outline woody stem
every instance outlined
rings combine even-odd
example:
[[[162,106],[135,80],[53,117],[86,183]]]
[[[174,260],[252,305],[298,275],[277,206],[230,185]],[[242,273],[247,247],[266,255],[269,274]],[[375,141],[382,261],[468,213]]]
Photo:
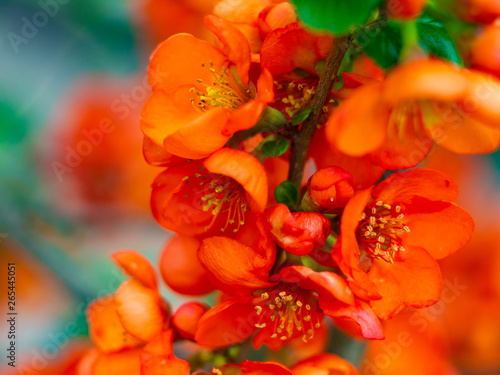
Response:
[[[304,122],[301,129],[293,135],[292,140],[290,166],[288,176],[288,180],[294,183],[300,191],[301,184],[310,143],[321,115],[323,114],[323,108],[329,99],[331,90],[334,82],[337,77],[341,63],[349,46],[350,42],[349,36],[343,36],[335,39],[329,56],[326,62],[324,73],[320,79],[317,91],[311,106],[311,111],[308,117]]]

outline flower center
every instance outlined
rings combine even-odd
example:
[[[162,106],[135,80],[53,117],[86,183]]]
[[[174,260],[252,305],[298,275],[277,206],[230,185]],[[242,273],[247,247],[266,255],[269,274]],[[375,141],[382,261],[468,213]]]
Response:
[[[316,92],[315,84],[303,83],[297,83],[293,81],[289,82],[275,81],[274,83],[277,89],[276,97],[278,101],[279,99],[284,106],[284,110],[291,118],[298,112],[311,104],[313,97]]]
[[[219,68],[215,66],[211,61],[209,66],[202,62],[202,67],[208,69],[211,74],[211,82],[205,82],[201,79],[197,79],[198,84],[204,88],[204,92],[193,86],[188,90],[196,94],[196,98],[191,98],[190,100],[196,109],[203,112],[209,110],[214,107],[222,107],[233,111],[237,109],[243,104],[249,101],[252,97],[252,93],[250,89],[241,86],[232,72],[226,67]]]
[[[405,232],[410,232],[410,228],[403,222],[404,216],[400,205],[392,206],[379,201],[372,206],[368,206],[362,214],[358,226],[357,237],[360,248],[371,258],[381,259],[392,264],[400,251],[405,251],[404,247],[401,245],[402,241],[399,235]]]
[[[183,179],[185,184],[194,184],[193,191],[199,207],[205,212],[211,212],[213,218],[209,225],[204,228],[207,232],[214,224],[218,218],[221,218],[220,225],[220,230],[223,232],[229,229],[236,233],[245,222],[245,215],[248,203],[245,191],[239,183],[228,177],[221,175],[207,173],[205,169],[200,168],[200,172],[196,172],[193,176],[187,176]]]
[[[314,337],[315,329],[319,328],[321,324],[321,319],[315,307],[311,304],[311,300],[308,292],[304,290],[300,289],[294,292],[290,286],[285,286],[284,290],[276,289],[262,293],[260,297],[261,301],[256,304],[255,308],[259,317],[259,323],[255,324],[257,328],[262,329],[268,327],[272,327],[272,331],[271,338],[279,338],[282,340],[288,340],[300,333],[302,334],[302,340],[306,342]]]

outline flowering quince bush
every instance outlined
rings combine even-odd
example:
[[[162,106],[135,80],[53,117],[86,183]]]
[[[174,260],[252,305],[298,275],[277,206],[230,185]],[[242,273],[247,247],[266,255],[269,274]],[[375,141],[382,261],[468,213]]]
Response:
[[[148,163],[159,168],[151,193],[152,213],[159,224],[174,234],[162,249],[158,267],[164,283],[178,294],[197,297],[213,292],[213,298],[186,302],[173,311],[161,295],[155,269],[141,254],[131,250],[118,251],[112,257],[129,277],[115,293],[96,300],[88,307],[88,319],[95,348],[87,352],[78,365],[80,374],[358,374],[356,367],[330,351],[336,346],[325,338],[337,329],[353,339],[384,340],[383,320],[391,319],[404,309],[429,307],[440,299],[443,283],[438,261],[468,244],[475,226],[472,217],[455,203],[459,189],[452,179],[440,171],[418,167],[437,144],[457,154],[492,153],[500,144],[500,103],[499,58],[481,46],[498,37],[495,26],[474,26],[481,31],[469,53],[458,49],[447,32],[443,12],[454,13],[454,22],[490,22],[500,15],[496,1],[459,2],[443,5],[425,1],[338,0],[334,1],[221,0],[204,22],[215,37],[208,42],[187,34],[176,34],[161,43],[152,54],[148,74],[152,93],[143,107],[140,126],[144,134],[144,156]]]

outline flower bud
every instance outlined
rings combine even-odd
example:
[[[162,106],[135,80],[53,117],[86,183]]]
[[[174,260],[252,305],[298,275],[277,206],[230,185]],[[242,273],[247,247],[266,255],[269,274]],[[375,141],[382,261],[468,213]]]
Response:
[[[330,232],[330,222],[324,215],[314,212],[297,212],[291,213],[287,206],[279,204],[267,210],[266,216],[269,230],[271,235],[281,248],[292,254],[301,256],[309,253],[316,248],[321,248],[324,244]]]
[[[186,339],[193,340],[194,338],[197,326],[200,319],[208,309],[207,305],[197,302],[188,302],[181,305],[176,311],[171,320],[172,324],[175,328],[181,337]]]
[[[192,237],[177,235],[168,241],[161,254],[159,262],[160,272],[165,283],[173,290],[178,293],[186,295],[202,295],[212,291],[214,288],[210,282],[207,274],[205,270],[198,260],[197,253],[200,241]]]
[[[332,214],[338,214],[354,194],[353,179],[349,173],[338,167],[327,167],[319,170],[312,175],[308,182],[308,189],[305,198],[308,204],[317,211]]]

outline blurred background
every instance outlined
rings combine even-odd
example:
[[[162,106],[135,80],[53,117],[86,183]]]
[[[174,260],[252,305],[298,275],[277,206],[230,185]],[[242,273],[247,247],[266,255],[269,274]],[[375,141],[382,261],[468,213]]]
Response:
[[[18,373],[31,369],[32,373],[66,373],[65,367],[86,347],[87,327],[84,308],[93,298],[112,293],[124,278],[109,259],[110,252],[128,248],[140,251],[156,264],[158,255],[169,235],[154,222],[149,210],[150,185],[157,171],[143,161],[139,120],[140,110],[149,93],[146,75],[149,56],[159,41],[177,32],[189,32],[199,37],[206,37],[201,16],[209,12],[215,1],[123,0],[0,0],[0,182],[1,336],[1,353],[5,353],[7,325],[4,312],[7,306],[6,263],[16,262]],[[446,290],[440,303],[418,312],[410,311],[387,323],[387,341],[369,344],[362,362],[364,374],[500,374],[500,157],[499,153],[484,156],[460,157],[436,148],[425,164],[453,175],[461,187],[460,203],[476,219],[477,231],[470,246],[441,263]],[[181,297],[164,289],[175,307],[182,301]],[[0,368],[6,369],[6,356],[1,354]]]

